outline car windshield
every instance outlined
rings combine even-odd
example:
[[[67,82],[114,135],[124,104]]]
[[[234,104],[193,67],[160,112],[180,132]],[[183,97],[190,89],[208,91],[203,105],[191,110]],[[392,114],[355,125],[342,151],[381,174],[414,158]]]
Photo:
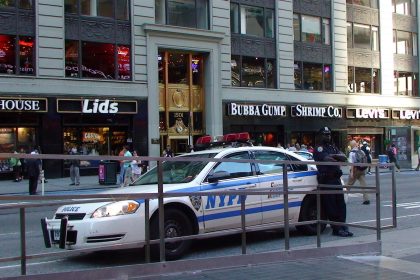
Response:
[[[163,173],[163,183],[168,184],[187,183],[193,180],[209,162],[193,161],[166,161],[162,163]],[[155,167],[145,174],[138,179],[133,185],[141,185],[158,184],[158,169],[156,165]],[[185,157],[191,158],[213,158],[218,153],[210,153],[206,154],[190,154]]]

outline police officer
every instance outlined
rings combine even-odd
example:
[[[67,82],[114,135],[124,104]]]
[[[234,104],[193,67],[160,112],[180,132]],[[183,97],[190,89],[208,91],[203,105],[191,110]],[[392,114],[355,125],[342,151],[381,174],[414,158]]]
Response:
[[[321,144],[317,146],[314,152],[314,160],[321,162],[346,162],[347,160],[346,156],[335,146],[331,139],[331,131],[329,127],[324,127],[319,130],[319,132],[322,138],[321,140]],[[330,221],[341,222],[346,222],[346,206],[343,193],[339,194],[323,194],[321,201],[323,209],[327,217]],[[341,185],[341,177],[343,173],[338,165],[318,165],[318,183],[326,185]],[[342,237],[349,237],[353,236],[346,226],[331,225],[334,235]],[[330,190],[341,190],[341,188],[321,188],[319,189]]]

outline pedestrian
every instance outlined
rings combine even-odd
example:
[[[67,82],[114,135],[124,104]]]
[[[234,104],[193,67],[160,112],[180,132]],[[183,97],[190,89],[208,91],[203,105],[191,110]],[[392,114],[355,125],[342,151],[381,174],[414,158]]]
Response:
[[[128,186],[131,179],[131,161],[133,160],[123,160],[122,171],[121,170],[122,176],[121,175],[122,180],[121,187],[124,187]],[[129,150],[129,148],[127,144],[124,148],[125,152],[124,153],[124,157],[132,157],[132,154]]]
[[[163,155],[161,156],[166,157],[173,157],[174,155],[170,145],[167,145],[166,149],[163,151]]]
[[[18,182],[22,180],[21,177],[21,173],[22,165],[20,159],[16,157],[13,157],[9,159],[9,164],[13,171],[14,175],[14,182]],[[15,149],[14,154],[18,154],[18,153]]]
[[[296,147],[294,145],[288,144],[287,145],[287,150],[290,151],[297,151]]]
[[[138,159],[133,159],[131,163],[131,180],[130,184],[132,184],[136,182],[137,180],[141,175],[142,174],[141,161],[137,160]],[[133,154],[133,156],[136,157],[139,155],[137,153],[134,149]]]
[[[348,179],[347,185],[352,186],[358,180],[360,184],[361,187],[363,187],[362,191],[363,195],[363,204],[366,205],[370,204],[370,201],[367,193],[366,192],[366,188],[367,186],[365,178],[366,167],[356,166],[350,166],[349,178]],[[367,161],[367,156],[363,150],[358,148],[358,144],[355,140],[351,140],[350,142],[351,152],[350,150],[348,161],[351,163],[358,163],[362,162],[359,158],[364,156],[365,158],[366,156],[366,163]],[[359,156],[361,152],[362,153],[361,156]]]
[[[295,145],[296,151],[300,151],[301,147],[299,143],[295,143]]]
[[[119,183],[122,184],[123,184],[124,180],[124,161],[122,160],[120,160],[120,166]],[[124,145],[120,151],[118,155],[119,157],[123,157],[126,151],[126,146]]]
[[[304,144],[302,144],[300,148],[300,151],[304,151],[308,152],[307,146]]]
[[[26,172],[26,168],[25,161],[27,161],[23,158],[20,159],[21,165],[21,176],[20,180],[23,180],[25,177]],[[25,148],[21,147],[19,153],[22,154],[26,154]]]
[[[41,164],[41,160],[39,159],[35,159],[31,158],[26,161],[28,180],[29,178],[29,194],[32,195],[36,195],[38,183],[39,175],[40,177]],[[30,154],[32,155],[36,155],[40,153],[38,151],[35,147],[31,153]]]
[[[71,181],[70,185],[76,185],[76,186],[80,185],[80,159],[71,159],[70,162],[70,177]],[[70,155],[78,155],[78,152],[77,147],[72,147],[72,149],[70,151]]]
[[[334,144],[331,139],[331,131],[329,127],[324,127],[319,130],[320,137],[322,137],[321,142],[314,151],[314,160],[318,162],[343,162],[348,161],[346,157]],[[346,205],[343,193],[338,193],[334,194],[322,194],[321,199],[322,206],[327,218],[331,221],[345,223],[346,221]],[[342,171],[338,165],[318,165],[318,176],[317,174],[318,184],[329,185],[333,185],[338,186],[329,188],[325,187],[320,187],[321,190],[342,190],[341,185],[341,181]],[[347,226],[337,225],[331,225],[334,235],[342,237],[350,237],[354,234],[348,230]]]
[[[367,159],[367,163],[371,164],[372,162],[372,158],[371,149],[366,141],[363,141],[361,149],[365,154]],[[367,172],[367,174],[371,175],[371,166],[369,166]]]
[[[418,164],[415,170],[418,171],[419,171],[420,165],[420,144],[417,150],[418,156]]]
[[[399,172],[400,172],[400,167],[398,162],[397,155],[398,154],[397,149],[394,143],[388,148],[387,153],[389,160],[390,163],[394,163],[396,168],[396,171]],[[391,167],[390,168],[391,170]]]

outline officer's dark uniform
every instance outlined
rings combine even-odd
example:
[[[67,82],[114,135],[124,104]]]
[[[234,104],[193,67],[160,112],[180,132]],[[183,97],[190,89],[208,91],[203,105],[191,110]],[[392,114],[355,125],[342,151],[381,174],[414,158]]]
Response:
[[[329,221],[346,222],[346,206],[344,198],[344,194],[323,194],[321,200],[323,209]],[[318,165],[318,183],[320,184],[341,185],[341,177],[343,173],[338,165]],[[339,154],[344,155],[331,141],[322,141],[321,145],[317,146],[314,152],[314,160],[321,162],[328,162],[335,161],[330,158],[326,158],[331,155],[335,155]],[[348,231],[347,227],[343,226],[331,225],[334,235],[346,237],[354,235]],[[320,134],[329,134],[330,136],[331,131],[328,127],[325,127],[320,130]],[[332,190],[333,188],[319,188],[321,189]],[[334,188],[335,189],[342,189],[340,188]]]

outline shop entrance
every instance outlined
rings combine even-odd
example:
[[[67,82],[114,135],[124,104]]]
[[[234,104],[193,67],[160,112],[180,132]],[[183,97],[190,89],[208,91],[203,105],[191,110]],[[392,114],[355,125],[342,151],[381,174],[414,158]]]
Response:
[[[205,55],[198,53],[177,51],[159,50],[158,59],[159,95],[159,112],[160,148],[162,152],[168,144],[171,146],[175,154],[186,153],[190,144],[191,146],[197,138],[205,133],[204,122],[204,97],[205,95],[203,87],[204,81],[204,65]]]

